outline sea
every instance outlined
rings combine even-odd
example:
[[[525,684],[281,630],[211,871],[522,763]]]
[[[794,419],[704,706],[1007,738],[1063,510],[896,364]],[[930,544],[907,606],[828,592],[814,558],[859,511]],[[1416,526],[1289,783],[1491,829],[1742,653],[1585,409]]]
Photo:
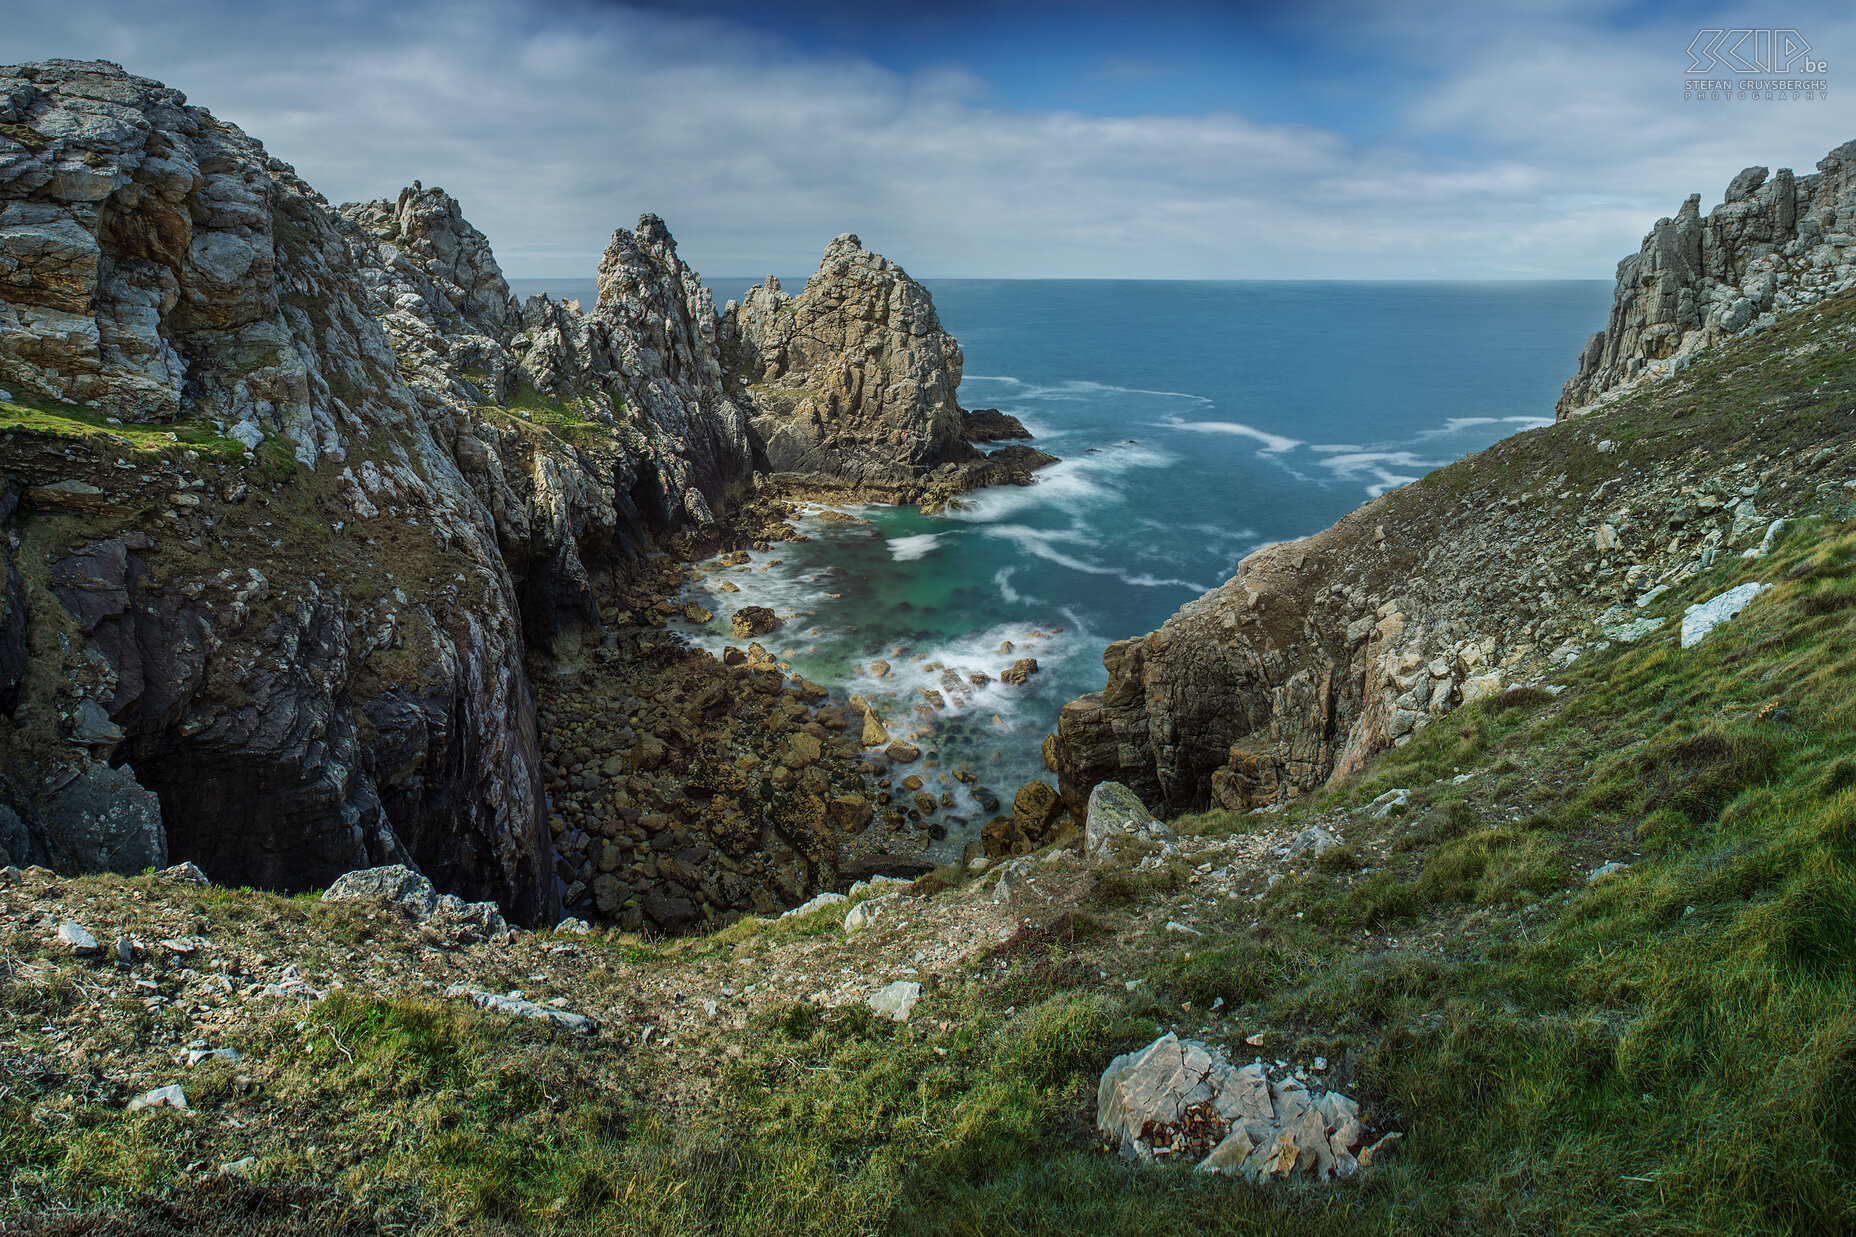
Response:
[[[688,595],[716,615],[708,625],[682,624],[684,637],[717,653],[732,643],[727,616],[744,605],[768,605],[786,620],[763,644],[837,698],[864,695],[894,734],[922,746],[925,790],[953,805],[937,809],[943,849],[955,854],[1028,778],[1047,777],[1040,749],[1064,702],[1104,686],[1103,646],[1154,629],[1183,604],[1230,578],[1242,558],[1263,544],[1316,533],[1359,504],[1508,435],[1553,421],[1554,403],[1589,334],[1603,326],[1613,291],[1611,281],[1465,282],[1257,282],[1077,280],[926,280],[942,322],[966,355],[960,403],[1014,414],[1035,434],[1034,445],[1064,461],[1037,473],[1034,486],[980,490],[934,516],[912,507],[845,508],[858,522],[800,521],[811,541],[776,544],[740,568],[710,564]],[[515,280],[516,292],[597,301],[593,281]],[[1001,682],[999,672],[1028,656],[1038,669],[1022,686]],[[715,279],[716,302],[739,297],[759,279]]]

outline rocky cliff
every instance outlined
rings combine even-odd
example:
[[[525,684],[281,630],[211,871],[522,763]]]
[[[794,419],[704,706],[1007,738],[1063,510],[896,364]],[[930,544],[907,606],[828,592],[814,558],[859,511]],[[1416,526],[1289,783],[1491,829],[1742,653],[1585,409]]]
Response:
[[[589,311],[540,298],[516,304],[484,239],[443,192],[415,186],[395,200],[333,209],[255,141],[164,87],[108,63],[54,62],[0,69],[0,414],[9,532],[0,623],[1,847],[69,870],[193,859],[219,880],[297,889],[363,864],[410,858],[450,892],[495,899],[520,920],[551,919],[558,904],[526,647],[600,624],[586,565],[682,527],[705,524],[752,480],[746,409],[723,390],[714,305],[655,216],[616,233],[600,266],[600,302]],[[95,803],[123,803],[124,819],[99,825]]]
[[[676,254],[675,242],[657,216],[642,216],[636,231],[616,231],[599,267],[600,301],[590,312],[541,296],[519,305],[512,297],[486,241],[444,191],[413,185],[392,202],[348,204],[339,221],[410,387],[449,435],[448,447],[472,490],[494,517],[500,548],[513,574],[529,638],[541,644],[599,623],[586,565],[613,551],[638,551],[656,534],[716,521],[716,512],[751,486],[753,454],[744,406],[725,392],[716,344],[718,322],[711,295]]]
[[[1766,167],[1748,167],[1732,179],[1721,203],[1703,218],[1698,195],[1691,195],[1675,217],[1658,220],[1637,253],[1620,261],[1613,307],[1605,329],[1591,336],[1557,405],[1560,419],[1572,416],[1620,387],[1675,372],[1699,349],[1735,335],[1769,327],[1779,314],[1856,286],[1856,141],[1839,146],[1818,163],[1818,174],[1798,177],[1785,168],[1770,177]]]
[[[1520,434],[1364,505],[1314,537],[1267,546],[1245,559],[1232,580],[1184,607],[1156,632],[1107,647],[1107,686],[1066,705],[1046,754],[1073,809],[1103,780],[1123,780],[1163,815],[1215,806],[1238,810],[1304,795],[1416,734],[1467,701],[1550,680],[1556,669],[1601,646],[1667,628],[1667,587],[1706,570],[1724,555],[1760,555],[1778,520],[1819,510],[1846,519],[1851,512],[1847,451],[1856,432],[1843,413],[1796,411],[1818,405],[1804,357],[1845,342],[1856,325],[1856,293],[1846,292],[1779,316],[1773,328],[1698,357],[1671,380],[1625,393],[1580,418]],[[1771,372],[1793,376],[1776,395]]]
[[[786,293],[772,276],[723,314],[724,353],[743,382],[769,469],[795,483],[842,488],[885,501],[930,501],[982,485],[1029,481],[1028,472],[1055,459],[1024,447],[1007,447],[986,455],[972,446],[968,421],[956,399],[964,358],[955,340],[943,330],[928,291],[894,263],[863,248],[858,237],[846,233],[831,242],[818,269],[797,297]]]

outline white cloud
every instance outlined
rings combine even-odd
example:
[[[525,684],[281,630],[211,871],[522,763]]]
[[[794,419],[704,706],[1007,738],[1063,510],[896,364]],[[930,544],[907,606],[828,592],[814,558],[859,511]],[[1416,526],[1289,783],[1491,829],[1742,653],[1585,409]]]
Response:
[[[831,235],[849,230],[922,275],[1205,277],[1605,277],[1653,221],[1699,190],[1708,204],[1746,162],[1789,162],[1801,171],[1850,133],[1834,104],[1681,104],[1686,20],[1617,30],[1606,6],[1536,4],[1498,24],[1476,8],[1409,19],[1397,8],[1346,9],[1352,48],[1377,47],[1413,71],[1373,139],[1224,113],[1111,117],[999,107],[981,82],[954,65],[905,76],[848,55],[814,55],[721,20],[603,6],[499,0],[310,8],[70,2],[6,13],[0,59],[105,56],[175,86],[258,137],[333,200],[390,195],[415,177],[455,193],[513,275],[590,276],[610,230],[648,209],[665,216],[693,265],[713,275],[809,270]],[[1806,30],[1818,48],[1847,47],[1853,23],[1838,15]]]

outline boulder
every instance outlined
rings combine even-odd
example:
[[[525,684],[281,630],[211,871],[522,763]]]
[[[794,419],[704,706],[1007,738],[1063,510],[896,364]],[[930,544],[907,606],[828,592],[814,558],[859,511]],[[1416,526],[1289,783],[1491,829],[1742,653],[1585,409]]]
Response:
[[[695,926],[701,921],[701,914],[695,902],[688,898],[673,896],[655,889],[643,900],[643,912],[655,923],[659,930],[668,935],[678,934]]]
[[[1329,830],[1318,825],[1303,828],[1291,841],[1284,856],[1288,861],[1307,856],[1318,859],[1327,852],[1344,846],[1342,840]]]
[[[1099,783],[1089,795],[1084,831],[1086,855],[1093,859],[1104,857],[1105,849],[1114,837],[1131,836],[1164,843],[1172,841],[1175,836],[1170,827],[1152,815],[1134,792],[1122,783],[1110,781]]]
[[[826,818],[831,827],[839,832],[851,834],[859,833],[872,822],[875,807],[861,794],[848,792],[835,796],[826,802]]]
[[[428,928],[435,935],[463,943],[500,935],[509,930],[495,902],[488,901],[467,902],[451,894],[438,894],[426,876],[404,865],[388,865],[345,873],[322,894],[322,901],[334,903],[353,902],[395,907]]]
[[[1115,1058],[1100,1078],[1097,1100],[1099,1133],[1126,1159],[1146,1163],[1164,1159],[1196,1161],[1199,1171],[1241,1176],[1253,1181],[1300,1176],[1327,1181],[1352,1176],[1360,1169],[1352,1151],[1365,1139],[1355,1102],[1335,1091],[1312,1094],[1300,1080],[1286,1073],[1272,1081],[1262,1062],[1234,1068],[1216,1048],[1169,1033],[1141,1050]]]
[[[806,768],[816,763],[821,756],[822,748],[820,740],[813,735],[802,732],[797,732],[787,736],[782,746],[782,762],[786,767],[795,771]]]
[[[870,994],[867,998],[867,1003],[873,1011],[898,1023],[908,1022],[922,991],[920,983],[913,981],[896,981]]]
[[[770,633],[780,628],[781,622],[773,610],[763,606],[748,606],[735,611],[730,619],[732,632],[736,638],[747,639]]]
[[[1045,782],[1034,780],[1022,785],[1014,797],[1013,816],[995,818],[983,828],[981,837],[986,855],[990,858],[1027,853],[1074,835],[1074,827],[1065,804],[1055,789]]]
[[[352,871],[341,876],[323,893],[321,900],[330,903],[355,902],[398,905],[420,920],[437,910],[437,892],[424,875],[405,865],[387,865],[374,868]]]

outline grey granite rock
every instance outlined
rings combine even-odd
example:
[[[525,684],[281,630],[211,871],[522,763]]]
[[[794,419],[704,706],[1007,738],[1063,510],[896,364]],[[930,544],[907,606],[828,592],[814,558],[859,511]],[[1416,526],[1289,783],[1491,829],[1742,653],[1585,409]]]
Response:
[[[438,896],[430,881],[423,874],[403,865],[385,865],[378,867],[345,873],[324,891],[321,900],[330,903],[357,902],[392,904],[403,908],[418,919],[428,917],[437,909]]]
[[[1619,262],[1614,301],[1605,330],[1591,336],[1557,405],[1560,419],[1571,416],[1618,389],[1674,372],[1697,350],[1725,338],[1760,328],[1774,316],[1856,286],[1856,141],[1839,146],[1817,163],[1818,173],[1799,178],[1786,168],[1769,177],[1765,167],[1748,167],[1732,179],[1721,203],[1703,217],[1699,194],[1690,196],[1676,216],[1657,221],[1638,253]]]

